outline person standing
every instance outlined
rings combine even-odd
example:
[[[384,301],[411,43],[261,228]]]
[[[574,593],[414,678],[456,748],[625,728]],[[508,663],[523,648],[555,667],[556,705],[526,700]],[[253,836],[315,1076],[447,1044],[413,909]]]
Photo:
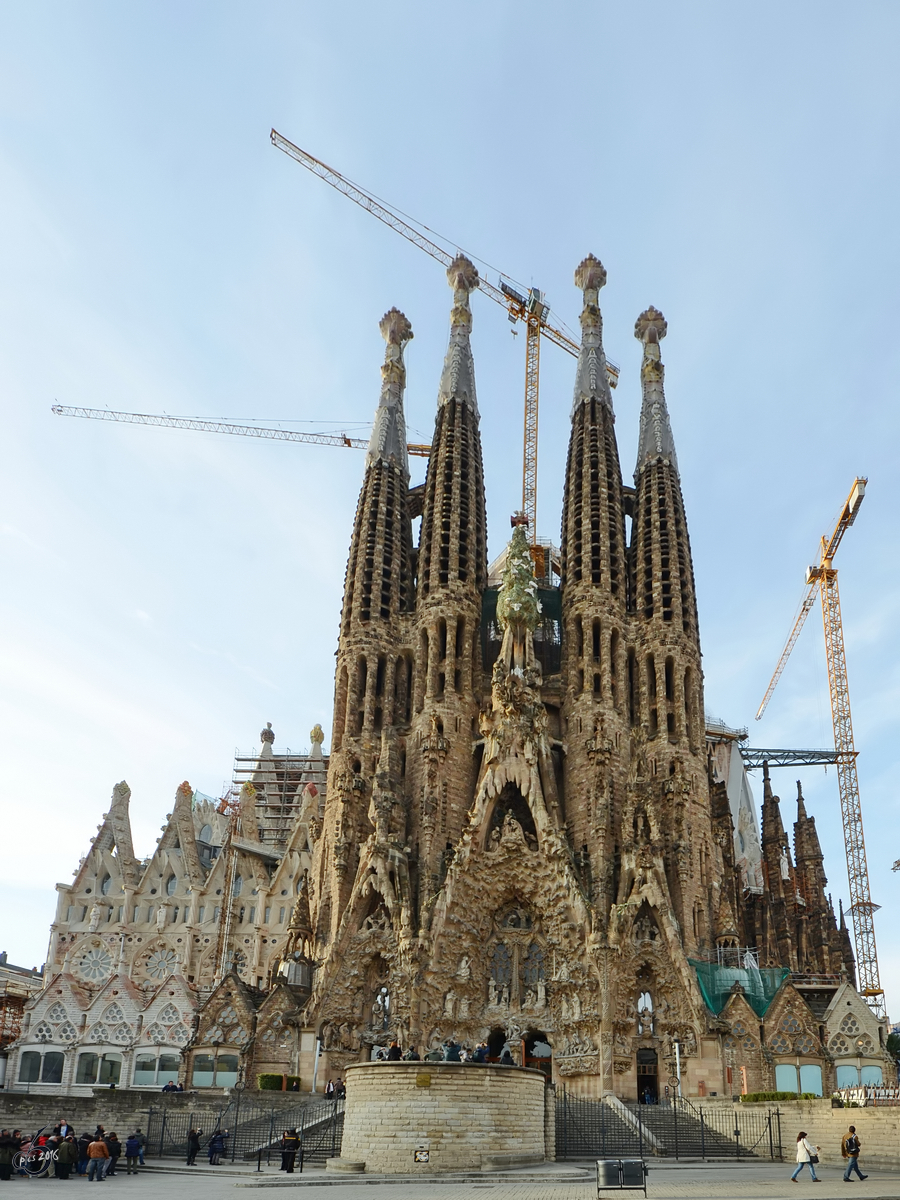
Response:
[[[196,1156],[200,1148],[200,1138],[203,1131],[193,1128],[188,1132],[187,1145],[187,1155],[186,1164],[191,1166],[195,1165]]]
[[[103,1181],[105,1166],[109,1159],[109,1150],[105,1141],[100,1137],[95,1137],[88,1147],[88,1181]]]
[[[288,1173],[294,1173],[295,1158],[300,1146],[300,1139],[295,1127],[283,1132],[281,1148],[281,1153],[282,1161],[280,1169]]]
[[[76,1174],[84,1176],[88,1169],[89,1158],[88,1151],[92,1139],[86,1132],[77,1140],[78,1156],[76,1167]]]
[[[390,1044],[386,1057],[388,1061],[400,1061],[402,1058],[402,1051],[398,1041],[394,1040]]]
[[[19,1148],[18,1140],[13,1137],[8,1129],[2,1129],[0,1133],[0,1181],[9,1181],[11,1177],[13,1156]]]
[[[124,1150],[126,1159],[126,1175],[138,1174],[139,1151],[140,1147],[135,1134],[131,1134],[126,1139]]]
[[[56,1170],[57,1179],[69,1179],[73,1166],[77,1163],[79,1151],[73,1134],[69,1125],[69,1133],[61,1140],[57,1149]]]
[[[792,1182],[797,1182],[798,1178],[802,1171],[804,1165],[808,1165],[812,1181],[820,1182],[815,1172],[815,1162],[818,1162],[818,1146],[814,1147],[809,1142],[805,1131],[801,1131],[798,1135],[796,1156],[797,1166],[791,1177]]]
[[[225,1152],[226,1140],[229,1135],[227,1130],[223,1131],[217,1130],[212,1136],[208,1144],[208,1153],[210,1165],[220,1165],[221,1161],[221,1155]]]
[[[134,1137],[137,1139],[140,1148],[139,1153],[139,1160],[140,1166],[145,1166],[144,1154],[147,1141],[146,1136],[142,1132],[140,1127],[135,1129]]]
[[[847,1164],[843,1177],[843,1181],[851,1181],[851,1173],[855,1170],[860,1180],[865,1180],[869,1176],[862,1173],[858,1165],[858,1159],[861,1149],[861,1144],[856,1132],[855,1126],[851,1125],[847,1133],[842,1140],[841,1150],[843,1158],[847,1160]]]
[[[105,1138],[109,1151],[110,1159],[106,1174],[108,1176],[116,1174],[116,1165],[122,1153],[122,1145],[116,1133],[112,1132]]]

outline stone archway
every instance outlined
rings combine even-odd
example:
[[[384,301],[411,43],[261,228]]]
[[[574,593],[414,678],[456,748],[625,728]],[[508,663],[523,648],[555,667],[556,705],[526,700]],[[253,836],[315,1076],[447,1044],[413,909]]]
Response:
[[[542,1031],[530,1030],[523,1035],[523,1065],[535,1069],[541,1070],[548,1078],[552,1078],[552,1047],[549,1037]]]
[[[507,1043],[507,1034],[505,1028],[494,1027],[490,1032],[487,1038],[488,1052],[487,1062],[499,1062],[504,1047]]]
[[[657,1051],[651,1047],[640,1047],[636,1053],[638,1103],[646,1104],[657,1104],[659,1100],[659,1068]]]

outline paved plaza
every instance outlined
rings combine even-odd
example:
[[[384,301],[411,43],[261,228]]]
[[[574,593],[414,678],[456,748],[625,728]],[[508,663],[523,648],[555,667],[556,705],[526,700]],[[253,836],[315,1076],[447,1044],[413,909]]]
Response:
[[[191,1170],[172,1164],[164,1169],[150,1167],[138,1177],[121,1176],[105,1181],[105,1194],[122,1189],[142,1200],[214,1200],[226,1194],[237,1200],[248,1200],[258,1190],[300,1190],[300,1200],[365,1200],[369,1195],[398,1197],[402,1200],[465,1200],[490,1194],[490,1200],[591,1200],[597,1195],[590,1164],[555,1163],[539,1168],[438,1182],[363,1175],[348,1181],[316,1169],[288,1178],[271,1165],[258,1173],[252,1168],[226,1165],[218,1172],[206,1166]],[[813,1185],[808,1175],[795,1185],[789,1180],[793,1164],[715,1164],[658,1162],[650,1161],[648,1200],[688,1197],[703,1200],[778,1200],[813,1190],[817,1200],[830,1200],[859,1192],[870,1200],[898,1200],[900,1196],[900,1169],[870,1169],[867,1181],[844,1184],[840,1166],[823,1164],[819,1171],[822,1182]],[[45,1187],[47,1182],[16,1179],[8,1186],[23,1188]],[[91,1186],[86,1181],[72,1180],[67,1188],[81,1192]],[[603,1192],[603,1196],[615,1197],[615,1192]]]

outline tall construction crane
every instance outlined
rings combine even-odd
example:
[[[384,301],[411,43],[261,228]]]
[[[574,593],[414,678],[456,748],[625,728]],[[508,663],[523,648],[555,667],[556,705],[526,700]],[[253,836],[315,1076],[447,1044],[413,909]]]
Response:
[[[865,495],[867,478],[857,477],[830,536],[821,538],[819,564],[808,567],[806,575],[807,590],[795,622],[756,716],[761,719],[818,593],[821,597],[841,811],[844,834],[860,990],[873,1010],[880,1018],[884,1016],[884,994],[880,982],[874,928],[874,914],[880,906],[872,903],[866,858],[862,814],[852,727],[849,691],[837,576],[833,560],[844,534],[854,522]]]
[[[216,420],[148,414],[56,405],[51,406],[54,414],[59,415],[200,431],[296,442],[364,449],[369,445],[368,439],[352,438],[344,434],[312,433],[230,423]],[[429,444],[407,444],[408,454],[429,458],[431,448]]]
[[[524,411],[522,512],[513,522],[527,524],[538,574],[544,574],[543,565],[544,550],[537,542],[537,474],[540,345],[542,336],[577,358],[580,348],[574,340],[549,322],[550,309],[542,292],[535,288],[530,289],[527,296],[500,277],[498,287],[482,277],[480,290],[507,310],[510,323],[526,322],[526,359]],[[454,256],[404,219],[397,211],[287,139],[273,128],[269,137],[276,147],[448,268]],[[611,387],[617,387],[619,367],[607,358],[607,373]]]

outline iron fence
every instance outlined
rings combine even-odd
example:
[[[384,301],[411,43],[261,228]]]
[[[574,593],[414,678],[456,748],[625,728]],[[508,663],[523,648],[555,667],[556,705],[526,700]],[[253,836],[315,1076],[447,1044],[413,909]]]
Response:
[[[228,1132],[221,1160],[236,1161],[252,1159],[270,1162],[279,1155],[282,1135],[285,1130],[296,1129],[301,1139],[299,1163],[324,1162],[325,1157],[337,1157],[340,1153],[344,1112],[344,1100],[299,1101],[295,1106],[278,1107],[237,1094],[217,1111],[200,1113],[171,1111],[165,1107],[149,1109],[147,1128],[147,1152],[155,1157],[186,1157],[188,1132],[196,1127],[201,1130],[201,1154],[206,1153],[213,1133]]]

